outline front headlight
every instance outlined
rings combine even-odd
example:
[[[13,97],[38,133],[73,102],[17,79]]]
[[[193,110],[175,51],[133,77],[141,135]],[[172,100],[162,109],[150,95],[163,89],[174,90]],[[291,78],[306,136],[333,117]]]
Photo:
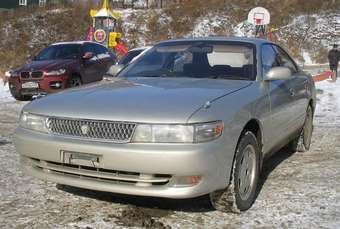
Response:
[[[38,115],[31,114],[26,112],[23,112],[20,117],[20,119],[19,123],[20,127],[27,129],[41,132],[48,133],[47,122],[47,117],[42,116]]]
[[[13,73],[13,71],[9,70],[10,71],[6,71],[5,74],[6,77],[11,77]]]
[[[19,73],[15,71],[10,70],[5,72],[5,76],[8,78],[13,77],[19,77]]]
[[[159,124],[155,125],[149,124],[141,124],[136,127],[133,138],[132,142],[157,143],[195,143],[211,141],[221,136],[223,129],[223,123],[219,121],[215,122],[198,124],[180,125],[176,124],[172,125]]]
[[[45,75],[48,76],[57,76],[62,75],[67,71],[64,69],[58,69],[60,70],[55,70],[47,72],[45,72]]]

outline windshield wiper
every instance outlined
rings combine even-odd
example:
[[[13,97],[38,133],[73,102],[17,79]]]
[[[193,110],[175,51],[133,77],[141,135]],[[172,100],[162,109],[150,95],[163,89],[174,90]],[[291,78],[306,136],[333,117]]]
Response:
[[[146,75],[138,75],[134,77],[143,77],[150,78],[148,77],[153,78],[157,78],[160,77],[158,78],[165,77],[169,77],[167,75],[163,74],[149,74],[151,75],[144,74]]]
[[[238,80],[244,80],[248,79],[244,77],[240,77],[228,75],[215,75],[213,76],[208,77],[206,78],[213,79],[223,79]]]

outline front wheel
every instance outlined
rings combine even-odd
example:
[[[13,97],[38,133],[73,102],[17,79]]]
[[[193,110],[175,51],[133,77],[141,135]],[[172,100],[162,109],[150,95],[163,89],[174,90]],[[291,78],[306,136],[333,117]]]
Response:
[[[77,87],[82,85],[82,82],[80,77],[78,76],[73,76],[68,80],[67,87],[70,88]]]
[[[304,152],[309,150],[310,148],[312,136],[313,128],[313,111],[311,106],[308,106],[306,113],[305,121],[303,126],[298,137],[292,141],[289,145],[290,149],[294,152],[298,151],[299,152]]]
[[[229,185],[226,189],[213,192],[209,196],[210,201],[213,207],[217,210],[224,212],[230,212],[239,213],[240,211],[244,211],[250,208],[254,202],[256,197],[256,193],[260,170],[259,166],[260,164],[260,151],[256,137],[251,131],[247,131],[241,138],[237,148],[233,165],[231,176],[231,180]]]

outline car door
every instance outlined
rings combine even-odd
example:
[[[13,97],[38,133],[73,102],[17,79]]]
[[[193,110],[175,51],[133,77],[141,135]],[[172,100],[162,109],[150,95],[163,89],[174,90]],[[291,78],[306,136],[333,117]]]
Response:
[[[280,63],[280,66],[286,67],[290,69],[292,73],[292,77],[289,81],[289,87],[291,91],[291,96],[293,100],[292,107],[294,115],[293,114],[292,120],[293,124],[292,125],[293,131],[299,129],[303,125],[308,104],[309,103],[307,93],[307,88],[308,80],[306,75],[298,68],[296,64],[286,51],[285,51],[279,46],[275,45],[274,47],[277,51]]]
[[[109,49],[101,45],[100,46],[100,50],[101,48],[103,55],[104,53],[104,57],[103,60],[105,63],[106,70],[105,73],[108,71],[111,66],[116,64],[116,56],[113,50],[109,50]]]
[[[290,87],[291,83],[289,78],[288,80],[274,80],[263,82],[268,89],[268,93],[270,100],[270,113],[271,117],[270,128],[271,131],[269,131],[270,135],[268,139],[268,150],[283,143],[289,136],[292,132],[292,124],[293,126],[292,118],[294,115],[294,111],[293,107],[294,101]],[[263,76],[267,74],[271,68],[280,66],[280,62],[278,54],[272,45],[273,44],[265,44],[261,46],[262,64],[262,74]]]
[[[85,53],[89,52],[93,53],[93,57],[89,59],[85,59],[83,58],[82,63],[82,67],[81,71],[83,83],[87,83],[94,82],[100,80],[99,77],[100,74],[98,72],[98,62],[99,62],[96,54],[94,46],[90,43],[85,43],[82,47],[82,56],[84,56]]]
[[[109,53],[108,49],[105,47],[101,45],[97,44],[95,44],[96,53],[99,61],[98,70],[100,72],[100,76],[102,79],[102,76],[106,74],[110,66],[111,67],[114,63],[114,61]]]

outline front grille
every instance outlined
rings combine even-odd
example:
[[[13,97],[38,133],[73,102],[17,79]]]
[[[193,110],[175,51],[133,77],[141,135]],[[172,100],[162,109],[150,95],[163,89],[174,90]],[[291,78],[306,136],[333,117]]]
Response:
[[[111,141],[119,143],[125,143],[130,142],[132,136],[136,125],[132,123],[118,122],[107,121],[93,120],[80,120],[72,119],[54,118],[48,118],[48,128],[53,134],[84,138],[91,140],[98,140]]]
[[[30,77],[30,72],[21,72],[21,78],[26,79]]]
[[[31,73],[31,77],[34,78],[41,78],[43,76],[43,72],[39,71],[35,71]]]
[[[170,180],[172,176],[169,174],[146,174],[135,172],[121,171],[108,169],[98,168],[87,166],[78,165],[62,163],[57,162],[45,161],[33,158],[29,158],[30,161],[33,167],[42,171],[55,174],[81,179],[87,179],[97,181],[109,182],[109,183],[129,185],[141,186],[145,187],[166,185]]]

